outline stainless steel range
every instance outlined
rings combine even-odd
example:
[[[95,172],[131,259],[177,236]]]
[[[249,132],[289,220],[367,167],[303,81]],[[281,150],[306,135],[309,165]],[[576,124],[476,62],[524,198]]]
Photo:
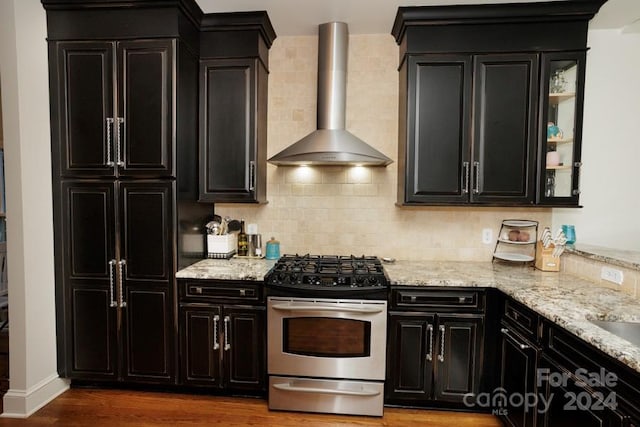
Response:
[[[379,259],[375,257],[292,255],[284,255],[264,277],[267,289],[269,401],[270,409],[381,416],[383,412],[383,399],[386,351],[387,296],[389,280]]]

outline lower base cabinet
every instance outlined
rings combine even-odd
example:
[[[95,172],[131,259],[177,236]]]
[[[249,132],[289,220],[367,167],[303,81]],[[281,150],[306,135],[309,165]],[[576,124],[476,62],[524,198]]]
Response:
[[[233,393],[248,394],[264,394],[266,390],[266,311],[260,290],[255,284],[250,284],[209,281],[188,281],[180,284],[181,297],[180,314],[181,382],[185,385],[213,387]],[[233,300],[243,301],[243,297],[245,304],[232,304]]]
[[[387,373],[385,397],[387,403],[414,406],[431,406],[440,402],[463,408],[465,394],[479,392],[484,324],[484,313],[463,313],[477,310],[477,299],[481,298],[477,292],[464,293],[404,290],[392,290],[391,306],[392,310],[389,314],[388,336]],[[437,312],[425,311],[431,303],[442,307]],[[466,302],[473,304],[474,308],[465,307]]]

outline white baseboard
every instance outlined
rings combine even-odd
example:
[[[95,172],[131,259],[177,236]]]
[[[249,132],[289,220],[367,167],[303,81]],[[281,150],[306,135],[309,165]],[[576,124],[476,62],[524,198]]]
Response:
[[[4,396],[3,402],[4,406],[4,411],[0,416],[4,418],[27,418],[48,403],[64,392],[69,389],[70,381],[60,378],[56,373],[26,390],[18,390],[10,388]]]

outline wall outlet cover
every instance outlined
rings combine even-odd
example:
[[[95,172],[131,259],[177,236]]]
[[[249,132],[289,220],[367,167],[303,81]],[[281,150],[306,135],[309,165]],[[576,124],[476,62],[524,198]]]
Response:
[[[482,231],[482,243],[485,244],[489,244],[493,243],[493,230],[490,228],[484,228]]]
[[[608,267],[602,267],[601,272],[601,278],[604,280],[621,285],[623,281],[624,277],[623,276],[623,272],[620,270]]]

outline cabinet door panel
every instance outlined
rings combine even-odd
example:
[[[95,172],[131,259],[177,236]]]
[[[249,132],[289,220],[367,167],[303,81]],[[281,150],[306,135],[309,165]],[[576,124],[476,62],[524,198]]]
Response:
[[[428,354],[435,358],[435,327],[433,315],[398,313],[391,313],[389,317],[389,342],[387,360],[386,398],[390,400],[428,400],[431,396],[433,385],[433,360],[429,360]]]
[[[109,289],[104,287],[92,287],[90,283],[77,283],[70,290],[71,297],[70,303],[72,359],[69,372],[71,378],[88,378],[115,379],[117,370],[117,340],[116,309],[110,306],[111,297]]]
[[[54,132],[54,145],[59,144],[58,150],[54,150],[54,156],[59,153],[58,161],[60,176],[113,176],[115,171],[114,167],[107,164],[109,160],[113,160],[113,147],[108,140],[112,128],[107,122],[107,118],[113,118],[113,42],[61,42],[56,45],[57,68],[55,72],[57,76],[55,90],[58,97],[57,118],[54,109],[52,124],[53,129],[59,127],[58,132]]]
[[[173,91],[174,69],[174,55],[175,49],[173,40],[120,41],[117,46],[119,97],[118,116],[124,118],[124,123],[120,124],[120,155],[124,164],[120,169],[120,175],[167,176],[174,175],[173,166],[173,147],[174,96]]]
[[[173,189],[174,183],[170,181],[121,182],[120,187],[121,248],[122,252],[121,258],[126,261],[125,278],[128,283],[132,281],[158,281],[165,285],[169,283],[172,275],[173,263],[172,248],[174,239],[172,222],[173,212]]]
[[[253,59],[245,60],[209,60],[201,62],[200,75],[200,125],[201,129],[200,144],[200,165],[201,169],[200,188],[200,201],[251,201],[254,192],[252,180],[254,176],[251,171],[250,162],[255,161],[255,132],[256,114],[254,106],[256,105],[256,65]]]
[[[206,307],[198,307],[186,306],[181,309],[181,320],[182,324],[181,331],[182,359],[181,363],[182,375],[182,380],[185,384],[202,385],[221,387],[221,354],[222,350],[221,339],[222,318],[220,306],[211,305]]]
[[[459,202],[468,200],[467,189],[467,170],[463,163],[469,161],[469,127],[471,80],[471,66],[470,57],[461,55],[439,56],[428,55],[409,58],[409,87],[415,89],[409,91],[408,139],[405,198],[407,202]]]
[[[264,307],[240,307],[224,306],[224,316],[227,323],[223,330],[227,334],[223,341],[231,346],[224,352],[223,358],[227,377],[225,383],[228,388],[233,389],[260,391],[265,389],[266,379],[266,315]]]
[[[533,202],[536,118],[537,112],[536,108],[538,77],[538,60],[536,55],[512,54],[514,55],[485,55],[475,57],[474,86],[475,90],[474,127],[473,185],[472,200],[488,202]]]
[[[453,315],[451,316],[438,316],[438,323],[436,349],[438,355],[434,375],[435,392],[433,397],[437,400],[462,403],[465,393],[478,393],[479,379],[481,368],[479,361],[481,352],[483,328],[483,316],[467,315]],[[438,357],[443,355],[443,361]]]
[[[123,372],[124,381],[136,381],[169,383],[173,378],[173,336],[173,312],[171,292],[167,286],[163,290],[157,286],[149,288],[125,286],[123,298],[127,305],[123,309],[123,352],[125,372]]]
[[[506,391],[506,396],[512,396],[516,393],[521,396],[529,396],[536,392],[536,384],[537,350],[530,346],[523,349],[520,344],[525,344],[525,340],[520,337],[508,328],[508,335],[503,333],[501,340],[501,354],[500,387]],[[536,426],[537,413],[537,408],[528,408],[523,405],[507,406],[505,418],[509,425],[516,427],[532,427]]]
[[[67,340],[67,354],[71,356],[66,362],[68,375],[72,378],[109,378],[114,379],[117,371],[117,338],[116,309],[110,305],[115,299],[115,290],[111,281],[114,271],[108,262],[114,258],[114,184],[107,182],[94,182],[62,181],[61,202],[62,239],[66,242],[63,253],[64,285],[66,290],[64,315]]]

